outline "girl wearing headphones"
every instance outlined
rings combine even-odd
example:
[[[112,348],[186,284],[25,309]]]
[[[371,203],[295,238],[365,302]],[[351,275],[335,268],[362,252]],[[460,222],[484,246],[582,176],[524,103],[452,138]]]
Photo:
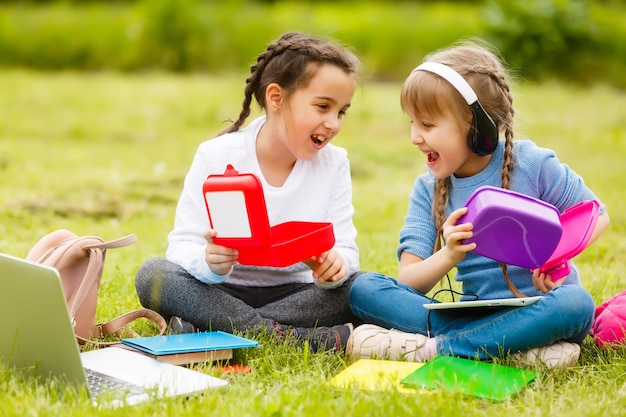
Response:
[[[348,343],[347,353],[360,358],[374,357],[426,361],[439,354],[486,360],[508,352],[533,362],[540,361],[549,366],[569,366],[577,361],[581,344],[593,323],[594,301],[582,286],[577,269],[572,265],[570,274],[554,282],[549,275],[510,265],[506,266],[472,252],[476,244],[463,242],[472,237],[472,224],[457,222],[466,212],[465,201],[476,188],[487,185],[509,189],[550,203],[561,212],[582,201],[597,199],[578,174],[560,162],[553,151],[538,146],[530,140],[513,140],[513,100],[503,62],[487,47],[474,43],[467,43],[430,54],[406,79],[401,92],[402,110],[411,118],[411,142],[426,156],[428,171],[417,178],[414,184],[404,225],[400,232],[397,254],[400,263],[397,279],[375,273],[364,273],[357,278],[349,292],[352,311],[368,323],[355,329]],[[471,294],[480,299],[513,297],[509,288],[517,288],[527,296],[545,295],[541,300],[530,306],[497,309],[429,310],[422,305],[433,302],[427,294],[454,268],[465,299]],[[603,204],[590,241],[594,241],[610,223]]]

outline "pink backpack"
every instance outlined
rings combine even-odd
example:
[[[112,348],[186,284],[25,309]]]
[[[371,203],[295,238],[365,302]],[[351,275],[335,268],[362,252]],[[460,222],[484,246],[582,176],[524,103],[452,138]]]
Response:
[[[73,322],[78,343],[82,345],[88,343],[98,346],[117,344],[117,341],[101,341],[107,336],[128,333],[135,337],[139,336],[125,326],[138,319],[143,318],[150,320],[158,326],[161,334],[165,333],[167,325],[164,318],[156,312],[145,308],[133,310],[105,323],[95,323],[98,292],[100,286],[107,249],[120,248],[134,243],[137,239],[135,235],[131,235],[111,241],[105,241],[101,238],[96,236],[79,236],[65,229],[61,229],[50,233],[40,239],[28,253],[27,260],[56,268],[59,272],[69,312]]]
[[[592,328],[590,332],[593,337],[596,344],[601,347],[605,348],[615,344],[626,344],[626,291],[617,294],[597,307],[595,311],[595,319]]]

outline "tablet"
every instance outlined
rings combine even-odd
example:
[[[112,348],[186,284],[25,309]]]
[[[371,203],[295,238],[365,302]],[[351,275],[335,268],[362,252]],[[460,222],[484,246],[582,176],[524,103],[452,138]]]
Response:
[[[460,309],[464,308],[491,307],[522,307],[534,304],[545,296],[532,296],[534,297],[516,298],[493,299],[483,300],[462,301],[454,302],[436,302],[422,305],[427,309],[432,310]]]

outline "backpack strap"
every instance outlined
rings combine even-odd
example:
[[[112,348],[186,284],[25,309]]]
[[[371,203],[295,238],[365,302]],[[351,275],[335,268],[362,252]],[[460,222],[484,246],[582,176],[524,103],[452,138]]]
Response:
[[[89,236],[79,237],[73,233],[64,229],[60,229],[41,240],[37,247],[32,250],[28,257],[37,262],[43,263],[56,251],[63,247],[67,250],[84,250],[88,253],[89,261],[79,287],[67,301],[70,317],[74,318],[77,310],[82,304],[90,289],[99,276],[101,266],[104,261],[106,249],[120,248],[131,245],[137,241],[136,235],[132,234],[110,241],[104,241],[100,238],[95,236]],[[75,246],[69,243],[76,243],[80,241],[91,242],[84,245]],[[61,256],[58,252],[56,255],[60,258]]]
[[[131,311],[107,322],[101,323],[97,323],[95,327],[93,337],[97,339],[113,335],[121,335],[125,333],[130,333],[134,337],[140,337],[126,326],[139,318],[146,318],[158,326],[159,330],[159,335],[164,335],[167,329],[167,324],[164,318],[158,313],[150,309],[143,308]],[[97,268],[104,262],[105,250],[124,247],[136,243],[137,239],[135,233],[124,237],[109,241],[97,242],[83,246],[85,250],[89,251],[90,260],[85,276],[89,278],[84,280],[80,288],[76,293],[76,300],[71,300],[80,305],[82,300],[78,297],[84,298],[94,279],[97,279]],[[95,340],[89,340],[77,335],[80,344],[88,344],[100,347],[119,344],[119,341],[107,342]]]
[[[77,239],[79,237],[66,229],[60,229],[50,233],[39,240],[27,255],[26,260],[33,261],[39,263],[44,263],[55,251],[61,245],[73,239]]]
[[[105,323],[96,324],[97,334],[93,334],[95,338],[101,338],[112,335],[120,335],[124,333],[130,333],[135,337],[140,337],[135,333],[126,327],[129,323],[141,318],[145,318],[153,322],[159,327],[160,331],[158,335],[164,335],[167,329],[167,324],[164,318],[158,313],[150,309],[140,308],[142,309],[133,310]],[[117,345],[121,342],[117,341],[107,342],[90,339],[86,339],[77,335],[80,345],[90,344],[100,347]]]
[[[90,249],[88,251],[89,259],[87,267],[79,287],[67,302],[70,316],[73,320],[76,312],[81,305],[93,284],[98,279],[99,271],[103,261],[104,255],[102,251],[98,249]]]
[[[126,327],[131,323],[141,318],[148,319],[159,327],[159,335],[164,335],[167,329],[167,324],[164,318],[158,313],[150,309],[142,308],[141,309],[133,310],[107,322],[96,324],[94,338],[102,338],[112,335],[120,335],[124,333],[130,333],[135,337],[140,337],[136,333]],[[104,254],[106,250],[128,246],[136,242],[137,238],[135,234],[131,234],[114,240],[97,242],[83,246],[90,254],[90,260],[87,275],[97,277],[97,275],[93,274],[97,267],[103,263],[104,259]],[[115,345],[121,343],[118,341],[108,342],[93,340],[88,340],[77,335],[77,337],[82,344],[88,343],[92,345],[103,346]],[[85,279],[84,288],[90,288],[89,283]]]
[[[89,244],[84,246],[85,249],[98,248],[103,250],[117,248],[125,247],[137,242],[137,238],[135,234],[131,234],[114,240],[108,241],[102,241],[101,243],[97,243]],[[95,237],[91,237],[95,239],[100,239]]]
[[[106,249],[121,248],[136,242],[137,238],[135,233],[127,236],[110,241],[102,241],[99,237],[90,236],[77,238],[81,240],[96,240],[96,242],[82,246],[83,249],[88,252],[89,260],[84,277],[79,288],[68,301],[69,310],[72,318],[76,312],[77,308],[81,305],[93,284],[98,278],[101,266],[104,261]]]

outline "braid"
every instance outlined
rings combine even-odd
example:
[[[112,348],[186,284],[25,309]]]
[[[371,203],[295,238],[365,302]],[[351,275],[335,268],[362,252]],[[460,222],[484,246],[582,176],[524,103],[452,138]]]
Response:
[[[510,177],[513,170],[513,141],[514,133],[513,126],[514,116],[513,97],[508,83],[503,72],[492,75],[492,78],[497,84],[506,99],[508,106],[503,107],[509,109],[501,118],[500,126],[504,128],[505,143],[504,158],[502,169],[502,188],[506,189],[510,189]]]
[[[492,117],[500,129],[504,130],[505,144],[504,158],[501,176],[503,189],[510,189],[510,176],[513,169],[512,153],[513,143],[513,122],[514,118],[513,99],[504,71],[499,69],[499,66],[482,62],[466,69],[465,76],[468,80],[472,80],[472,83],[481,103]]]
[[[269,45],[265,51],[258,56],[256,62],[251,68],[250,75],[246,80],[242,109],[237,119],[226,129],[219,134],[237,132],[251,113],[251,105],[253,96],[262,109],[266,108],[265,95],[265,89],[272,83],[277,83],[285,90],[288,95],[299,88],[308,84],[318,66],[324,64],[334,65],[342,69],[348,74],[357,72],[358,66],[358,59],[351,53],[340,47],[312,36],[294,32],[289,32],[280,37],[277,41]],[[317,66],[309,66],[315,62]]]
[[[443,179],[437,179],[434,190],[433,203],[433,213],[437,235],[436,242],[435,240],[433,253],[441,249],[441,242],[440,235],[442,231],[442,226],[446,219],[445,212],[445,208],[448,203],[449,198],[450,178],[445,178]]]
[[[265,51],[258,56],[255,64],[251,66],[250,72],[251,74],[246,80],[246,85],[244,91],[244,99],[242,105],[242,109],[237,120],[234,121],[231,126],[220,133],[220,134],[235,132],[239,130],[251,112],[251,107],[252,99],[258,89],[261,81],[261,77],[268,63],[276,56],[284,52],[289,46],[284,43],[283,38],[274,44],[270,44]]]
[[[252,99],[252,89],[251,84],[252,76],[246,79],[246,86],[244,92],[244,99],[242,105],[242,109],[237,120],[234,121],[231,126],[220,133],[220,135],[225,133],[229,133],[238,131],[245,121],[250,114],[251,110],[250,107]]]
[[[514,118],[513,97],[504,71],[500,66],[494,65],[476,65],[468,72],[489,77],[485,79],[492,81],[491,86],[479,84],[479,92],[486,92],[486,97],[479,100],[488,104],[489,109],[488,112],[493,115],[494,119],[501,130],[504,130],[505,143],[504,158],[501,176],[503,189],[510,189],[510,176],[513,169],[512,153],[513,145],[513,122]]]
[[[513,134],[511,130],[507,129],[505,132],[505,143],[504,158],[501,177],[502,179],[502,188],[506,189],[510,189],[510,179],[511,173],[513,169],[513,163],[512,159],[513,153]]]

